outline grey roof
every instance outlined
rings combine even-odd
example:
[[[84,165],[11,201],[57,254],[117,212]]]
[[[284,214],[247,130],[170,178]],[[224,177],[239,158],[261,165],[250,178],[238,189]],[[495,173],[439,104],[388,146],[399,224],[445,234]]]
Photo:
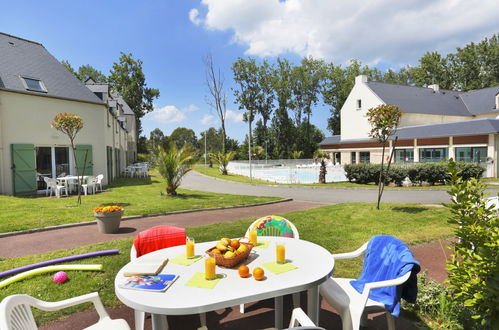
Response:
[[[490,118],[467,120],[448,123],[411,126],[399,128],[391,138],[393,140],[397,135],[400,140],[422,138],[431,138],[455,136],[466,136],[490,134],[495,134],[499,133],[499,119]],[[329,137],[323,140],[319,145],[343,144],[347,143],[368,142],[373,142],[373,139],[347,140],[341,140],[337,134],[336,136]]]
[[[495,97],[499,91],[499,86],[488,88],[483,89],[470,91],[460,94],[462,100],[471,114],[476,115],[489,113],[493,111],[498,111],[498,109],[495,109]]]
[[[70,72],[39,43],[23,39],[0,32],[0,88],[38,95],[57,97],[102,104],[103,102]],[[22,76],[41,80],[47,89],[46,93],[30,91],[25,88],[21,80]]]
[[[430,88],[391,84],[369,81],[367,84],[371,90],[377,94],[385,103],[398,106],[403,112],[410,113],[414,113],[440,115],[463,116],[472,116],[472,114],[463,102],[460,97],[461,92],[446,90],[441,90],[437,92]]]
[[[129,106],[124,100],[120,94],[116,92],[115,92],[111,94],[112,98],[116,100],[121,104],[123,109],[123,113],[126,115],[135,115],[135,114],[131,108]]]

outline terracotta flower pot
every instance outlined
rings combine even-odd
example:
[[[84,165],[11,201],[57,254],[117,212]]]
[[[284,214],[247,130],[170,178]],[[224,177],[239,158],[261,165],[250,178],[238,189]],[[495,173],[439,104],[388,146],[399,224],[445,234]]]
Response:
[[[108,234],[109,233],[113,233],[119,230],[121,220],[124,210],[120,211],[110,212],[103,213],[99,212],[94,212],[98,226],[99,232]]]

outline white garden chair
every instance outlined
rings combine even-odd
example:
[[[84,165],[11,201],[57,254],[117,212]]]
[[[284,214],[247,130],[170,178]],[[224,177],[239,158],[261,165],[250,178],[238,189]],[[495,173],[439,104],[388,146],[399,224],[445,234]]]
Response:
[[[274,227],[264,228],[260,233],[259,231],[259,236],[264,236],[281,237],[282,235],[281,231]],[[293,234],[293,238],[299,239],[299,233],[296,227],[292,222],[288,220],[283,218],[291,229]],[[249,237],[249,233],[259,224],[260,220],[267,217],[263,217],[254,221],[248,228],[245,234],[245,237]],[[294,308],[300,307],[300,293],[298,292],[292,294],[293,300],[293,304]],[[240,313],[244,314],[244,304],[240,304]]]
[[[99,174],[96,178],[95,189],[97,191],[101,191],[102,193],[102,181],[104,177],[104,175],[103,174]],[[98,190],[96,189],[99,188]]]
[[[110,329],[123,330],[131,330],[127,322],[122,319],[111,319],[105,309],[96,291],[88,294],[56,302],[47,302],[36,299],[28,295],[22,294],[12,295],[5,298],[0,304],[0,329],[5,330],[33,330],[38,329],[31,310],[31,306],[44,311],[55,311],[76,305],[88,302],[92,302],[99,316],[99,322],[85,329],[98,330],[106,330]]]
[[[286,330],[306,330],[304,329],[313,330],[326,330],[323,328],[319,327],[314,324],[304,311],[300,308],[294,308],[292,312],[291,321],[290,319],[289,328]]]
[[[89,176],[84,184],[81,185],[83,189],[84,193],[84,195],[87,195],[89,191],[92,191],[92,194],[95,194],[95,191],[97,182],[97,178],[93,176]]]
[[[62,184],[59,184],[57,179],[50,178],[48,177],[44,177],[44,180],[47,186],[46,193],[46,197],[49,193],[50,198],[51,197],[53,192],[57,198],[60,198],[61,193],[64,189],[66,196],[69,196],[67,186]]]
[[[386,312],[388,327],[389,330],[395,330],[395,323],[394,318],[385,308],[383,303],[369,299],[369,294],[372,289],[401,285],[407,281],[411,274],[411,270],[404,275],[394,279],[368,283],[365,284],[362,295],[349,283],[355,279],[345,278],[337,278],[331,277],[320,286],[320,295],[339,313],[342,320],[343,330],[358,330],[361,324],[363,325],[367,319],[367,314],[377,312]],[[348,253],[334,254],[333,256],[335,260],[356,258],[365,252],[369,243],[367,242],[357,250]]]

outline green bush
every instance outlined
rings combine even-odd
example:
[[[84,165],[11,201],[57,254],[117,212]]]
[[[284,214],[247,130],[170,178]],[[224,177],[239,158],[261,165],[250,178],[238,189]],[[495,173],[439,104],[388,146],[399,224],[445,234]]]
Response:
[[[151,161],[151,158],[149,154],[143,153],[138,153],[137,156],[137,162],[147,162]]]
[[[344,166],[344,171],[345,169],[347,179],[351,182],[355,182],[361,184],[367,184],[372,182],[377,183],[379,180],[379,169],[380,165],[364,163],[358,164],[348,164]]]
[[[406,177],[408,177],[408,169],[404,167],[398,166],[394,166],[392,165],[387,175],[387,183],[391,182],[397,185],[397,186],[401,186]]]
[[[482,165],[474,163],[461,162],[457,162],[457,168],[460,172],[460,175],[464,181],[468,180],[472,178],[480,179],[484,171],[486,170]],[[445,163],[446,165],[447,167],[447,163]]]
[[[449,222],[455,226],[457,241],[453,244],[454,252],[451,259],[447,264],[447,269],[449,273],[449,288],[454,299],[460,302],[469,309],[475,319],[480,319],[482,325],[494,329],[499,328],[499,214],[492,206],[487,206],[485,190],[487,186],[474,178],[464,181],[460,174],[457,163],[450,159],[449,164],[449,174],[451,187],[448,193],[451,197],[451,203],[446,205],[451,211],[452,215]]]

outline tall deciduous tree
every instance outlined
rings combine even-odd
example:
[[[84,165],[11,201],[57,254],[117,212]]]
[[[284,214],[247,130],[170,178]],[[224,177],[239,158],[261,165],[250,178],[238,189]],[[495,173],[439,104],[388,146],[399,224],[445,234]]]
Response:
[[[206,97],[206,101],[208,104],[215,112],[220,121],[222,133],[222,153],[225,153],[226,139],[226,131],[225,124],[227,109],[227,97],[226,93],[224,89],[224,77],[219,68],[215,70],[212,56],[209,53],[204,60],[206,76],[206,84],[210,95]]]
[[[153,110],[153,100],[159,96],[161,92],[157,89],[147,87],[145,76],[142,69],[143,62],[139,59],[134,59],[131,54],[126,54],[122,52],[118,62],[114,63],[108,79],[111,84],[113,89],[119,93],[130,107],[136,116],[137,138],[142,130],[140,119],[147,113]]]
[[[396,129],[400,120],[402,114],[400,110],[397,106],[383,104],[376,107],[368,109],[366,116],[371,126],[369,136],[375,139],[382,144],[382,155],[378,188],[377,208],[379,211],[381,199],[385,185],[385,176],[384,163],[386,143],[387,143],[389,137],[392,136]],[[386,172],[388,173],[392,161],[397,139],[395,139],[390,155]]]
[[[178,127],[173,131],[169,137],[172,142],[176,145],[177,149],[181,149],[184,146],[188,144],[192,147],[194,148],[198,148],[197,139],[195,132],[191,129],[183,127]]]

